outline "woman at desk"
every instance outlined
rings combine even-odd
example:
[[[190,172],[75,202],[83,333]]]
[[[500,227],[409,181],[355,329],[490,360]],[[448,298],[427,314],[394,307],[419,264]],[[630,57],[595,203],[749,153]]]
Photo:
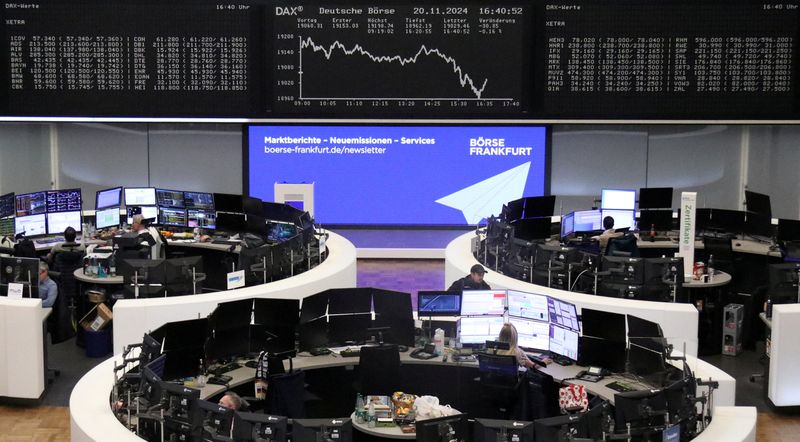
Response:
[[[501,329],[497,340],[504,343],[508,343],[510,348],[507,350],[498,350],[497,354],[506,355],[512,355],[516,356],[519,365],[528,368],[534,368],[539,367],[544,368],[530,360],[526,354],[518,346],[518,333],[514,325],[510,323],[505,323]],[[552,361],[548,358],[544,358],[543,360],[547,365]]]

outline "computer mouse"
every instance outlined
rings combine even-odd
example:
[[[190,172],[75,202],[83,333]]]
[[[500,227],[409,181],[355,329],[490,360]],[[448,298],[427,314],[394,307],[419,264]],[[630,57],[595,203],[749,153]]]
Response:
[[[401,352],[407,352],[409,349],[409,347],[405,345],[398,345],[398,351]]]
[[[738,242],[734,244],[736,245],[734,246],[740,247],[741,245],[742,244]]]

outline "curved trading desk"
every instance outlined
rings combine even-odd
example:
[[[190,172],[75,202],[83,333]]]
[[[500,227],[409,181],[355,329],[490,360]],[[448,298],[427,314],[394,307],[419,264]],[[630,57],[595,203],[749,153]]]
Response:
[[[256,297],[292,299],[300,299],[330,288],[355,287],[357,279],[356,268],[356,250],[353,244],[340,235],[331,232],[326,244],[328,252],[327,258],[319,265],[296,276],[265,284],[232,290],[188,296],[141,299],[125,299],[117,301],[114,307],[114,353],[120,353],[125,345],[140,342],[144,333],[157,328],[168,322],[192,319],[209,315],[216,307],[218,303]]]
[[[110,407],[109,396],[115,381],[111,374],[115,365],[122,362],[121,356],[117,355],[100,364],[84,376],[76,385],[70,398],[71,440],[75,442],[112,440],[117,441],[142,441],[117,420]],[[690,356],[686,359],[698,378],[712,378],[720,382],[720,388],[714,393],[715,411],[711,425],[696,440],[755,441],[756,414],[754,407],[734,407],[735,381],[729,376],[707,363]],[[345,358],[328,355],[327,356],[305,357],[299,356],[294,359],[294,369],[309,370],[358,365],[358,358]],[[424,361],[410,358],[407,353],[401,353],[402,364],[451,367],[458,370],[461,366],[475,368],[476,362],[457,363],[453,362],[442,362],[438,359]],[[575,366],[560,366],[553,364],[543,370],[558,380],[572,377],[582,368]],[[242,367],[228,373],[233,378],[229,387],[241,385],[252,381],[255,372],[253,368]],[[609,389],[602,383],[583,383],[591,393],[613,401],[614,391]],[[201,397],[208,398],[221,393],[228,388],[210,384],[202,389]],[[349,397],[344,400],[350,405],[351,401]]]
[[[521,281],[487,269],[484,279],[492,287],[498,289],[510,289],[545,294],[573,303],[580,309],[585,308],[632,315],[660,324],[666,338],[676,349],[681,350],[685,347],[687,355],[696,356],[698,348],[698,310],[690,304],[682,304],[603,297],[554,289]],[[477,237],[473,231],[455,238],[447,247],[445,253],[445,287],[455,280],[469,274],[472,266],[479,263],[472,254],[472,240]]]

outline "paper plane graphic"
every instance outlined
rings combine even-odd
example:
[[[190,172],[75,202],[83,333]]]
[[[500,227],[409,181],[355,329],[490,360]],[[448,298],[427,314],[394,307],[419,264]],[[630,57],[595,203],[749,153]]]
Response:
[[[530,161],[496,175],[445,196],[434,202],[462,211],[467,223],[474,224],[491,215],[499,215],[503,204],[522,197],[530,168]]]

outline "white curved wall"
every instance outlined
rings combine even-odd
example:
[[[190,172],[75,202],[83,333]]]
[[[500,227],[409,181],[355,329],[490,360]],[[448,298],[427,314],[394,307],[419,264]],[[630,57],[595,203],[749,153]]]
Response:
[[[493,289],[510,289],[549,295],[573,303],[580,309],[585,308],[633,315],[660,324],[667,340],[678,350],[683,350],[685,343],[686,354],[696,356],[698,345],[698,313],[695,307],[689,304],[682,304],[621,299],[589,295],[544,287],[515,279],[487,269],[484,279]],[[473,265],[479,263],[472,254],[471,242],[476,236],[473,231],[460,236],[448,244],[445,253],[445,286],[449,286],[454,281],[467,275]]]
[[[355,287],[357,282],[356,259],[356,249],[347,239],[330,231],[330,236],[326,242],[328,256],[321,264],[308,271],[289,278],[261,285],[219,292],[177,297],[120,300],[114,306],[113,312],[114,354],[121,353],[125,345],[141,342],[144,333],[155,329],[169,322],[193,319],[205,317],[215,309],[218,303],[256,297],[267,298],[300,299],[330,288]]]

